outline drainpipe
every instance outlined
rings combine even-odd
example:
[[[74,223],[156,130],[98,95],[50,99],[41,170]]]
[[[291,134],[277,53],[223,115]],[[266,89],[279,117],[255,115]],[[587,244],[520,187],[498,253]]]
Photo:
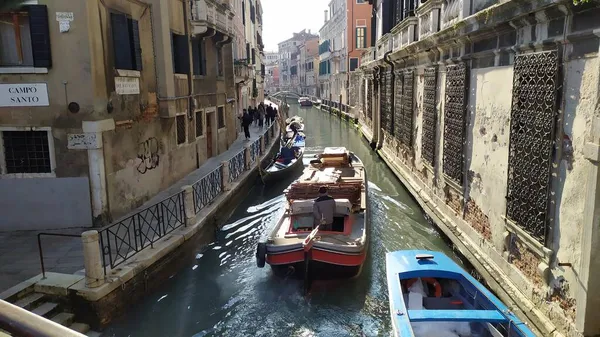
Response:
[[[189,50],[191,43],[191,39],[189,33],[189,22],[187,5],[187,0],[182,0],[183,13],[184,21],[185,19],[184,26],[184,33],[188,39],[188,53],[189,61],[187,78],[188,86],[188,119],[191,120],[193,119],[193,114],[192,110],[195,110],[195,107],[193,103],[193,95],[192,97],[193,89],[192,87],[193,83],[193,60],[190,54],[192,52]]]

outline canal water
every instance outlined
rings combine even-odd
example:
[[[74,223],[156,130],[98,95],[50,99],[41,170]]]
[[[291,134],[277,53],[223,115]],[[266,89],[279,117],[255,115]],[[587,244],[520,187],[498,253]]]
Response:
[[[198,247],[194,261],[174,275],[160,288],[132,307],[126,315],[114,321],[102,336],[106,337],[203,336],[323,336],[327,337],[346,336],[390,336],[390,324],[385,266],[385,252],[403,249],[425,249],[440,250],[454,256],[452,251],[425,217],[418,205],[381,159],[373,151],[355,128],[333,116],[314,108],[302,108],[292,104],[289,116],[298,115],[304,118],[307,138],[307,154],[320,152],[325,146],[344,146],[360,157],[366,166],[369,183],[370,200],[369,205],[372,216],[371,238],[368,257],[360,277],[347,281],[316,282],[308,296],[303,295],[301,280],[275,278],[267,265],[263,270],[256,267],[254,255],[257,241],[265,229],[280,213],[284,202],[283,191],[294,178],[267,187],[257,184],[217,234],[215,240],[207,247]]]

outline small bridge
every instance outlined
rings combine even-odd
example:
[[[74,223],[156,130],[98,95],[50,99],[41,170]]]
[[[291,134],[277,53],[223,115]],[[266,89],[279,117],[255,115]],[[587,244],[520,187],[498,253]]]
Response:
[[[303,95],[297,93],[293,91],[281,91],[274,93],[268,95],[270,96],[278,98],[288,97],[291,98],[295,98],[297,99]]]

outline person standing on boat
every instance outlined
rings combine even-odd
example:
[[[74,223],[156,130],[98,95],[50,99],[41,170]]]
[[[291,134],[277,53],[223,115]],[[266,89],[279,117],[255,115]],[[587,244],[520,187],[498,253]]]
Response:
[[[328,190],[326,186],[321,186],[319,189],[319,197],[315,199],[313,207],[314,226],[320,226],[319,229],[325,231],[331,231],[332,227],[333,221],[336,205],[334,198],[328,195]]]

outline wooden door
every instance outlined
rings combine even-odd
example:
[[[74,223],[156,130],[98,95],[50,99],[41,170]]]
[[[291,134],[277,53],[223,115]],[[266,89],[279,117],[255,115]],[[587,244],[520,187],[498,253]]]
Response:
[[[208,113],[206,116],[206,133],[207,155],[207,159],[212,157],[213,155],[213,134],[212,136],[213,130],[213,126],[212,128],[213,121],[213,117],[214,113]]]

